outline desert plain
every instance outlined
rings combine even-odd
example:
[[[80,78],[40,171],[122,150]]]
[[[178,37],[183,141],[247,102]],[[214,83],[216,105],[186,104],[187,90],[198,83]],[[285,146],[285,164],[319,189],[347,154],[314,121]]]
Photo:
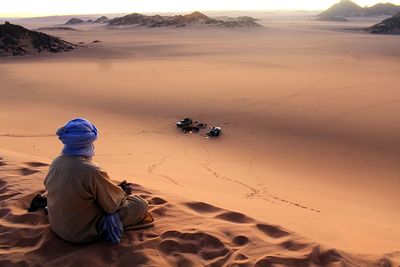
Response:
[[[77,31],[53,30],[45,32],[76,44],[83,42],[78,50],[63,54],[0,58],[0,142],[2,197],[2,255],[5,265],[75,264],[80,250],[86,251],[86,256],[106,246],[124,257],[110,256],[122,266],[129,266],[129,253],[139,246],[143,251],[138,264],[157,266],[167,265],[184,266],[210,265],[219,266],[306,266],[310,264],[336,266],[397,266],[400,262],[400,126],[398,119],[400,112],[400,63],[399,36],[373,35],[360,29],[378,23],[373,19],[360,19],[344,23],[314,21],[311,13],[238,12],[257,18],[262,28],[233,28],[195,27],[177,28],[109,27],[102,25],[76,26]],[[154,229],[126,233],[120,249],[99,243],[79,250],[68,244],[65,254],[46,251],[44,244],[65,245],[45,229],[45,214],[36,215],[37,225],[30,219],[17,219],[24,214],[23,206],[8,204],[22,196],[27,197],[45,188],[42,183],[47,170],[46,165],[60,153],[62,147],[54,132],[69,120],[76,117],[86,117],[99,128],[99,139],[95,142],[96,160],[117,182],[124,179],[137,184],[139,194],[147,195],[154,207],[156,222]],[[219,138],[207,138],[204,131],[197,134],[185,134],[176,129],[175,122],[187,116],[224,130]],[[208,247],[192,235],[201,232],[225,248],[219,254],[203,256]],[[31,29],[58,24],[52,20],[26,19],[17,23]],[[330,249],[328,260],[302,260],[311,258],[316,246]],[[21,244],[16,239],[30,238],[29,227],[36,230],[35,239]],[[183,246],[188,239],[197,241],[197,251]],[[115,262],[97,258],[92,264],[100,265]],[[207,14],[211,16],[232,14],[220,12]],[[159,237],[176,241],[165,244]],[[240,237],[235,242],[227,240],[235,235]],[[64,254],[64,261],[51,257]],[[14,232],[14,239],[6,234]]]

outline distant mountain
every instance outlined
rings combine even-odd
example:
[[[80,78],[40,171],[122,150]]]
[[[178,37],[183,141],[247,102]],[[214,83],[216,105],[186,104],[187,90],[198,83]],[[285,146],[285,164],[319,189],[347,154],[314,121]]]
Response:
[[[400,6],[390,3],[379,3],[375,5],[368,8],[365,8],[365,15],[367,16],[371,16],[390,15],[394,15],[400,12]]]
[[[393,15],[400,11],[400,6],[395,5],[391,3],[382,3],[369,7],[365,7],[363,8],[356,4],[350,0],[341,0],[340,2],[335,4],[331,7],[325,11],[317,15],[322,18],[335,17],[349,17],[370,16]]]
[[[164,21],[163,17],[159,16],[160,15],[148,16],[137,13],[133,13],[122,17],[118,17],[110,20],[107,25],[113,26],[134,25],[145,26],[150,27],[158,23],[160,23]]]
[[[400,12],[392,17],[384,20],[381,22],[369,28],[369,32],[375,34],[400,34]]]
[[[159,27],[172,26],[181,27],[204,24],[209,24],[213,23],[213,20],[205,15],[199,12],[193,12],[195,13],[184,15],[178,15],[170,17],[161,17],[161,21],[153,25],[149,25],[152,27]]]
[[[7,22],[0,26],[0,56],[20,56],[30,54],[35,54],[43,52],[58,53],[64,52],[68,52],[77,48],[78,46],[67,42],[55,37],[39,32],[29,30],[21,26],[12,24]]]
[[[242,17],[233,18],[229,18],[224,20],[220,20],[220,22],[223,23],[219,26],[230,27],[261,27],[261,25],[256,22],[257,20],[251,17],[247,16],[240,16]]]
[[[108,23],[109,19],[105,16],[102,16],[98,18],[91,23],[94,23],[99,24],[103,24]]]
[[[66,25],[72,25],[88,23],[99,24],[103,24],[108,23],[109,19],[105,16],[102,16],[94,20],[90,19],[89,20],[85,20],[78,18],[72,18],[68,20],[65,24]]]
[[[213,26],[232,27],[257,27],[261,26],[254,19],[250,17],[241,17],[234,19],[225,20],[213,19],[199,12],[195,12],[186,15],[164,16],[157,15],[149,16],[137,13],[130,14],[125,16],[112,19],[108,22],[108,26],[115,26],[134,25],[146,27],[181,27],[201,25]]]
[[[77,18],[72,18],[68,20],[65,24],[65,25],[69,25],[80,24],[84,23],[87,21]]]
[[[349,0],[341,0],[339,3],[335,4],[327,10],[318,15],[321,17],[345,17],[362,16],[363,14],[363,8]]]

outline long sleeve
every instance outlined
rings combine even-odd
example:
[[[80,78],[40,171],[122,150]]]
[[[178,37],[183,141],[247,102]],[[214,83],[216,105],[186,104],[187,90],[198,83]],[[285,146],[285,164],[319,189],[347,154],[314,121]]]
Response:
[[[124,200],[125,200],[126,196],[125,192],[119,187],[112,183],[111,179],[105,171],[101,169],[94,173],[91,183],[92,183],[91,188],[96,201],[101,208],[107,213],[112,213],[116,212],[121,205]]]

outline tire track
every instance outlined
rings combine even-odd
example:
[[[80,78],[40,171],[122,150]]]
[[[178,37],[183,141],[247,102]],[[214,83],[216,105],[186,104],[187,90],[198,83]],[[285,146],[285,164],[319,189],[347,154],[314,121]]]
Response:
[[[177,181],[169,176],[165,175],[164,174],[155,172],[154,170],[161,165],[165,163],[166,160],[172,156],[172,154],[170,154],[164,157],[158,162],[149,166],[147,169],[147,172],[153,175],[155,175],[161,177],[178,186],[181,186]]]
[[[246,196],[246,198],[259,198],[269,203],[276,204],[275,200],[276,201],[282,202],[296,207],[309,210],[318,213],[322,211],[302,205],[298,203],[287,200],[276,196],[269,193],[264,185],[261,178],[257,176],[253,173],[252,166],[253,163],[252,160],[249,160],[249,175],[258,181],[257,188],[245,183],[235,179],[222,175],[215,170],[209,166],[215,163],[211,156],[208,150],[202,146],[201,146],[206,152],[208,160],[204,163],[199,160],[192,157],[190,155],[185,149],[184,152],[188,158],[196,162],[204,168],[216,178],[225,181],[238,184],[239,185],[246,188],[250,191]]]
[[[207,155],[208,159],[205,163],[202,162],[198,159],[193,158],[184,148],[185,155],[190,159],[196,162],[208,171],[212,175],[216,178],[220,180],[226,181],[237,184],[248,189],[250,192],[246,196],[246,198],[259,198],[267,202],[274,204],[278,201],[295,207],[305,209],[313,212],[320,213],[321,211],[313,208],[302,205],[298,203],[294,202],[281,198],[269,193],[266,188],[261,178],[257,176],[253,173],[253,161],[249,159],[249,169],[248,174],[252,177],[258,181],[257,188],[255,187],[235,179],[222,175],[215,170],[209,166],[215,163],[211,156],[208,150],[203,146],[201,146],[205,151]]]
[[[276,203],[266,198],[271,198],[277,201],[283,202],[283,203],[292,205],[300,208],[305,209],[318,213],[322,212],[321,211],[313,208],[302,205],[298,203],[287,200],[283,198],[277,197],[277,196],[270,193],[268,191],[263,182],[261,178],[253,173],[253,162],[251,159],[249,162],[249,176],[250,176],[256,179],[259,183],[258,185],[260,189],[261,195],[262,196],[258,196],[263,199],[272,203]]]
[[[187,157],[192,160],[196,162],[205,169],[212,175],[218,179],[238,184],[243,187],[247,188],[250,192],[250,193],[246,195],[249,198],[253,196],[258,194],[258,190],[255,188],[249,185],[237,180],[224,176],[220,174],[215,170],[210,167],[210,165],[214,163],[214,162],[208,150],[203,145],[199,145],[206,153],[208,158],[205,163],[201,162],[201,160],[193,158],[188,152],[185,148],[184,152]]]

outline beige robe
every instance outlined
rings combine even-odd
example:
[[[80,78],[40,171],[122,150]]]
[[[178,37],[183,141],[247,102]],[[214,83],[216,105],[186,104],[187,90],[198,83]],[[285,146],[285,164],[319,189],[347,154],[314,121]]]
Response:
[[[48,202],[48,215],[51,229],[60,237],[68,241],[76,243],[89,242],[97,239],[101,236],[97,228],[97,224],[104,212],[111,213],[118,212],[124,225],[136,223],[146,215],[147,211],[147,203],[139,197],[127,197],[124,191],[119,187],[113,184],[106,172],[90,159],[82,156],[67,156],[61,155],[52,162],[44,182],[46,188],[48,192],[47,198]]]

